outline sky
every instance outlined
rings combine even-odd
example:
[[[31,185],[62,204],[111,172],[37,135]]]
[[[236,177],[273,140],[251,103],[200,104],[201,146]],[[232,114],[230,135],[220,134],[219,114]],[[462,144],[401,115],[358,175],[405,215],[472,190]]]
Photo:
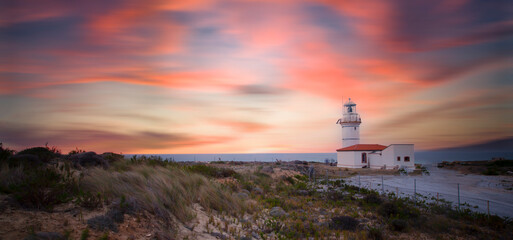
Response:
[[[350,97],[355,103],[362,119],[360,142],[373,144],[414,143],[417,151],[473,144],[513,136],[513,4],[507,0],[481,1],[459,0],[402,1],[260,0],[199,0],[177,1],[151,0],[76,1],[4,0],[0,2],[0,142],[12,149],[46,145],[56,146],[64,152],[77,148],[96,152],[147,153],[213,153],[332,152],[341,147],[341,127],[335,123],[342,113],[342,103]]]

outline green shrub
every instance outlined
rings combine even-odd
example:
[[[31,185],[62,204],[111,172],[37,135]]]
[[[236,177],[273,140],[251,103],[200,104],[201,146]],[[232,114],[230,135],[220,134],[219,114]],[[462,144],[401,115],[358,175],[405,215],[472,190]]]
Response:
[[[378,208],[378,212],[381,216],[389,218],[390,217],[392,217],[398,215],[399,211],[399,210],[396,205],[392,202],[385,202]]]
[[[495,167],[489,167],[481,174],[486,175],[499,175],[498,169]]]
[[[50,148],[48,146],[44,147],[35,147],[26,149],[19,152],[15,155],[21,155],[28,154],[37,156],[41,161],[45,162],[49,162],[60,154],[60,150],[58,150],[54,147]]]
[[[76,203],[85,208],[90,210],[98,208],[102,206],[103,199],[101,194],[100,193],[94,194],[90,192],[86,192],[80,191],[77,195],[76,199]]]
[[[383,201],[383,200],[377,193],[372,193],[365,195],[365,196],[363,200],[368,204],[375,205],[381,204]]]
[[[358,225],[360,223],[355,218],[348,216],[339,216],[332,218],[330,224],[329,223],[329,228],[333,230],[345,230],[354,231]]]
[[[385,202],[378,207],[378,213],[384,217],[388,218],[392,218],[392,217],[396,218],[407,219],[413,220],[418,218],[420,215],[420,213],[418,209],[409,205],[408,204],[405,199],[398,199],[386,202]]]
[[[282,200],[278,198],[268,198],[264,200],[265,202],[270,208],[278,206],[281,207],[283,204]]]
[[[297,182],[296,181],[293,177],[289,176],[284,179],[289,183],[293,185]]]
[[[495,160],[488,164],[488,166],[507,167],[513,167],[513,160]]]
[[[297,180],[302,181],[307,181],[309,180],[308,176],[304,175],[296,175],[294,176]]]
[[[199,164],[195,165],[187,166],[186,170],[190,171],[191,172],[198,173],[208,177],[219,178],[224,178],[229,177],[240,178],[240,175],[232,169],[226,168],[221,168],[210,166],[203,164]]]
[[[68,154],[68,155],[72,155],[81,153],[85,153],[86,151],[82,149],[78,149],[78,147],[75,148],[77,149],[71,150]]]
[[[0,141],[0,164],[1,164],[6,161],[7,161],[8,158],[15,154],[15,151],[8,148],[3,148],[3,145]]]
[[[78,190],[78,180],[71,174],[60,173],[57,169],[49,167],[43,167],[24,171],[20,168],[2,169],[2,173],[0,177],[3,181],[0,182],[0,189],[4,192],[13,194],[14,198],[23,206],[28,208],[45,209],[51,209],[54,205],[70,201],[77,192]]]
[[[264,231],[267,232],[280,232],[280,231],[283,227],[283,225],[281,221],[275,218],[271,218],[266,220],[265,219],[264,226]]]
[[[368,229],[367,236],[368,238],[372,240],[383,240],[384,238],[383,234],[383,230],[379,228],[371,227]]]
[[[82,231],[80,239],[83,240],[87,240],[89,237],[89,230],[90,229],[86,228]]]
[[[391,230],[395,231],[399,231],[400,232],[406,229],[408,225],[407,221],[402,219],[392,219],[390,222],[390,226]]]

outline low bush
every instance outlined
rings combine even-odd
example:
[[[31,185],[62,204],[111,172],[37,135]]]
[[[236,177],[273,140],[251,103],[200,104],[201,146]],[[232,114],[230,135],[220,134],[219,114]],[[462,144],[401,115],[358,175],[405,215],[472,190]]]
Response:
[[[77,194],[75,202],[82,207],[92,210],[101,207],[103,204],[103,199],[101,194],[100,193],[94,194],[90,192],[87,192],[79,191],[79,193]]]
[[[3,167],[0,173],[0,191],[13,195],[14,199],[21,205],[28,208],[42,209],[47,210],[51,209],[54,205],[70,201],[78,191],[78,180],[71,173],[63,173],[52,167],[42,167],[35,169],[24,169],[20,167],[13,168]]]
[[[404,230],[408,227],[408,222],[406,220],[400,219],[392,219],[390,222],[389,227],[390,225],[391,230],[395,231],[399,231],[400,232]]]
[[[381,216],[389,218],[395,216],[399,214],[399,210],[396,204],[395,204],[391,202],[386,202],[379,206],[378,211],[378,212]]]
[[[57,157],[60,155],[60,151],[55,148],[56,147],[50,148],[47,146],[45,147],[35,147],[26,149],[19,152],[15,155],[23,155],[27,154],[28,155],[33,155],[37,156],[40,160],[44,162],[48,162]]]
[[[329,224],[329,228],[333,230],[344,230],[355,231],[359,223],[358,220],[352,217],[348,216],[339,216],[332,218],[330,223]]]
[[[283,206],[283,201],[281,199],[277,198],[267,198],[263,201],[268,205],[268,207],[272,208],[273,207],[278,207],[276,206],[280,207]]]
[[[203,164],[195,164],[197,165],[193,165],[186,167],[186,171],[187,170],[191,172],[198,173],[208,177],[219,178],[224,178],[229,177],[240,178],[240,175],[232,169],[226,168],[221,168],[210,166]]]
[[[7,161],[8,158],[15,154],[15,151],[8,148],[3,148],[3,145],[0,141],[0,164],[1,164],[6,161]]]
[[[285,177],[285,181],[293,185],[297,182],[296,181],[293,177],[289,176],[287,177]]]
[[[368,239],[375,240],[383,240],[384,238],[383,234],[383,230],[379,228],[374,227],[370,227],[368,230],[367,235]]]
[[[300,174],[294,176],[297,180],[301,181],[305,181],[305,182],[309,180],[308,176],[304,175],[298,175]]]
[[[493,166],[495,167],[489,167],[484,171],[481,173],[484,175],[499,175],[499,171],[498,171],[497,167]]]
[[[397,199],[385,202],[378,207],[378,213],[382,216],[388,218],[395,218],[415,220],[416,219],[420,216],[420,213],[418,209],[409,205],[404,199]]]
[[[383,199],[376,193],[372,193],[365,195],[365,197],[363,199],[365,203],[373,205],[377,205],[382,203],[383,201]]]

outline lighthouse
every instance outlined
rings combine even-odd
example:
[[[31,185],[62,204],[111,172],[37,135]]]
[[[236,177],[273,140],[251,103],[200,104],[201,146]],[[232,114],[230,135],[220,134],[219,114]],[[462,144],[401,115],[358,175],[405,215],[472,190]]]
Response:
[[[337,152],[337,167],[354,168],[396,169],[402,168],[409,169],[415,168],[414,144],[392,144],[388,146],[377,144],[360,144],[359,127],[361,123],[361,119],[356,110],[356,104],[350,99],[344,103],[343,115],[342,118],[338,119],[337,124],[340,124],[342,128],[342,148],[336,150]]]
[[[359,144],[360,136],[359,131],[359,127],[361,123],[361,119],[359,115],[356,111],[356,104],[350,99],[345,103],[344,102],[343,117],[337,120],[337,124],[340,124],[342,128],[342,148],[355,145]]]

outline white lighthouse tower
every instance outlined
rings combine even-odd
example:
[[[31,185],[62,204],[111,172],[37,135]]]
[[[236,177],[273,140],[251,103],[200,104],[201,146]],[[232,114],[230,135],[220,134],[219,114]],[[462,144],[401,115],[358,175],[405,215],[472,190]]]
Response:
[[[340,124],[342,128],[342,148],[355,145],[359,144],[360,136],[359,131],[359,127],[361,123],[361,119],[359,115],[356,111],[356,104],[349,99],[344,105],[344,110],[342,118],[338,119],[337,124]]]

